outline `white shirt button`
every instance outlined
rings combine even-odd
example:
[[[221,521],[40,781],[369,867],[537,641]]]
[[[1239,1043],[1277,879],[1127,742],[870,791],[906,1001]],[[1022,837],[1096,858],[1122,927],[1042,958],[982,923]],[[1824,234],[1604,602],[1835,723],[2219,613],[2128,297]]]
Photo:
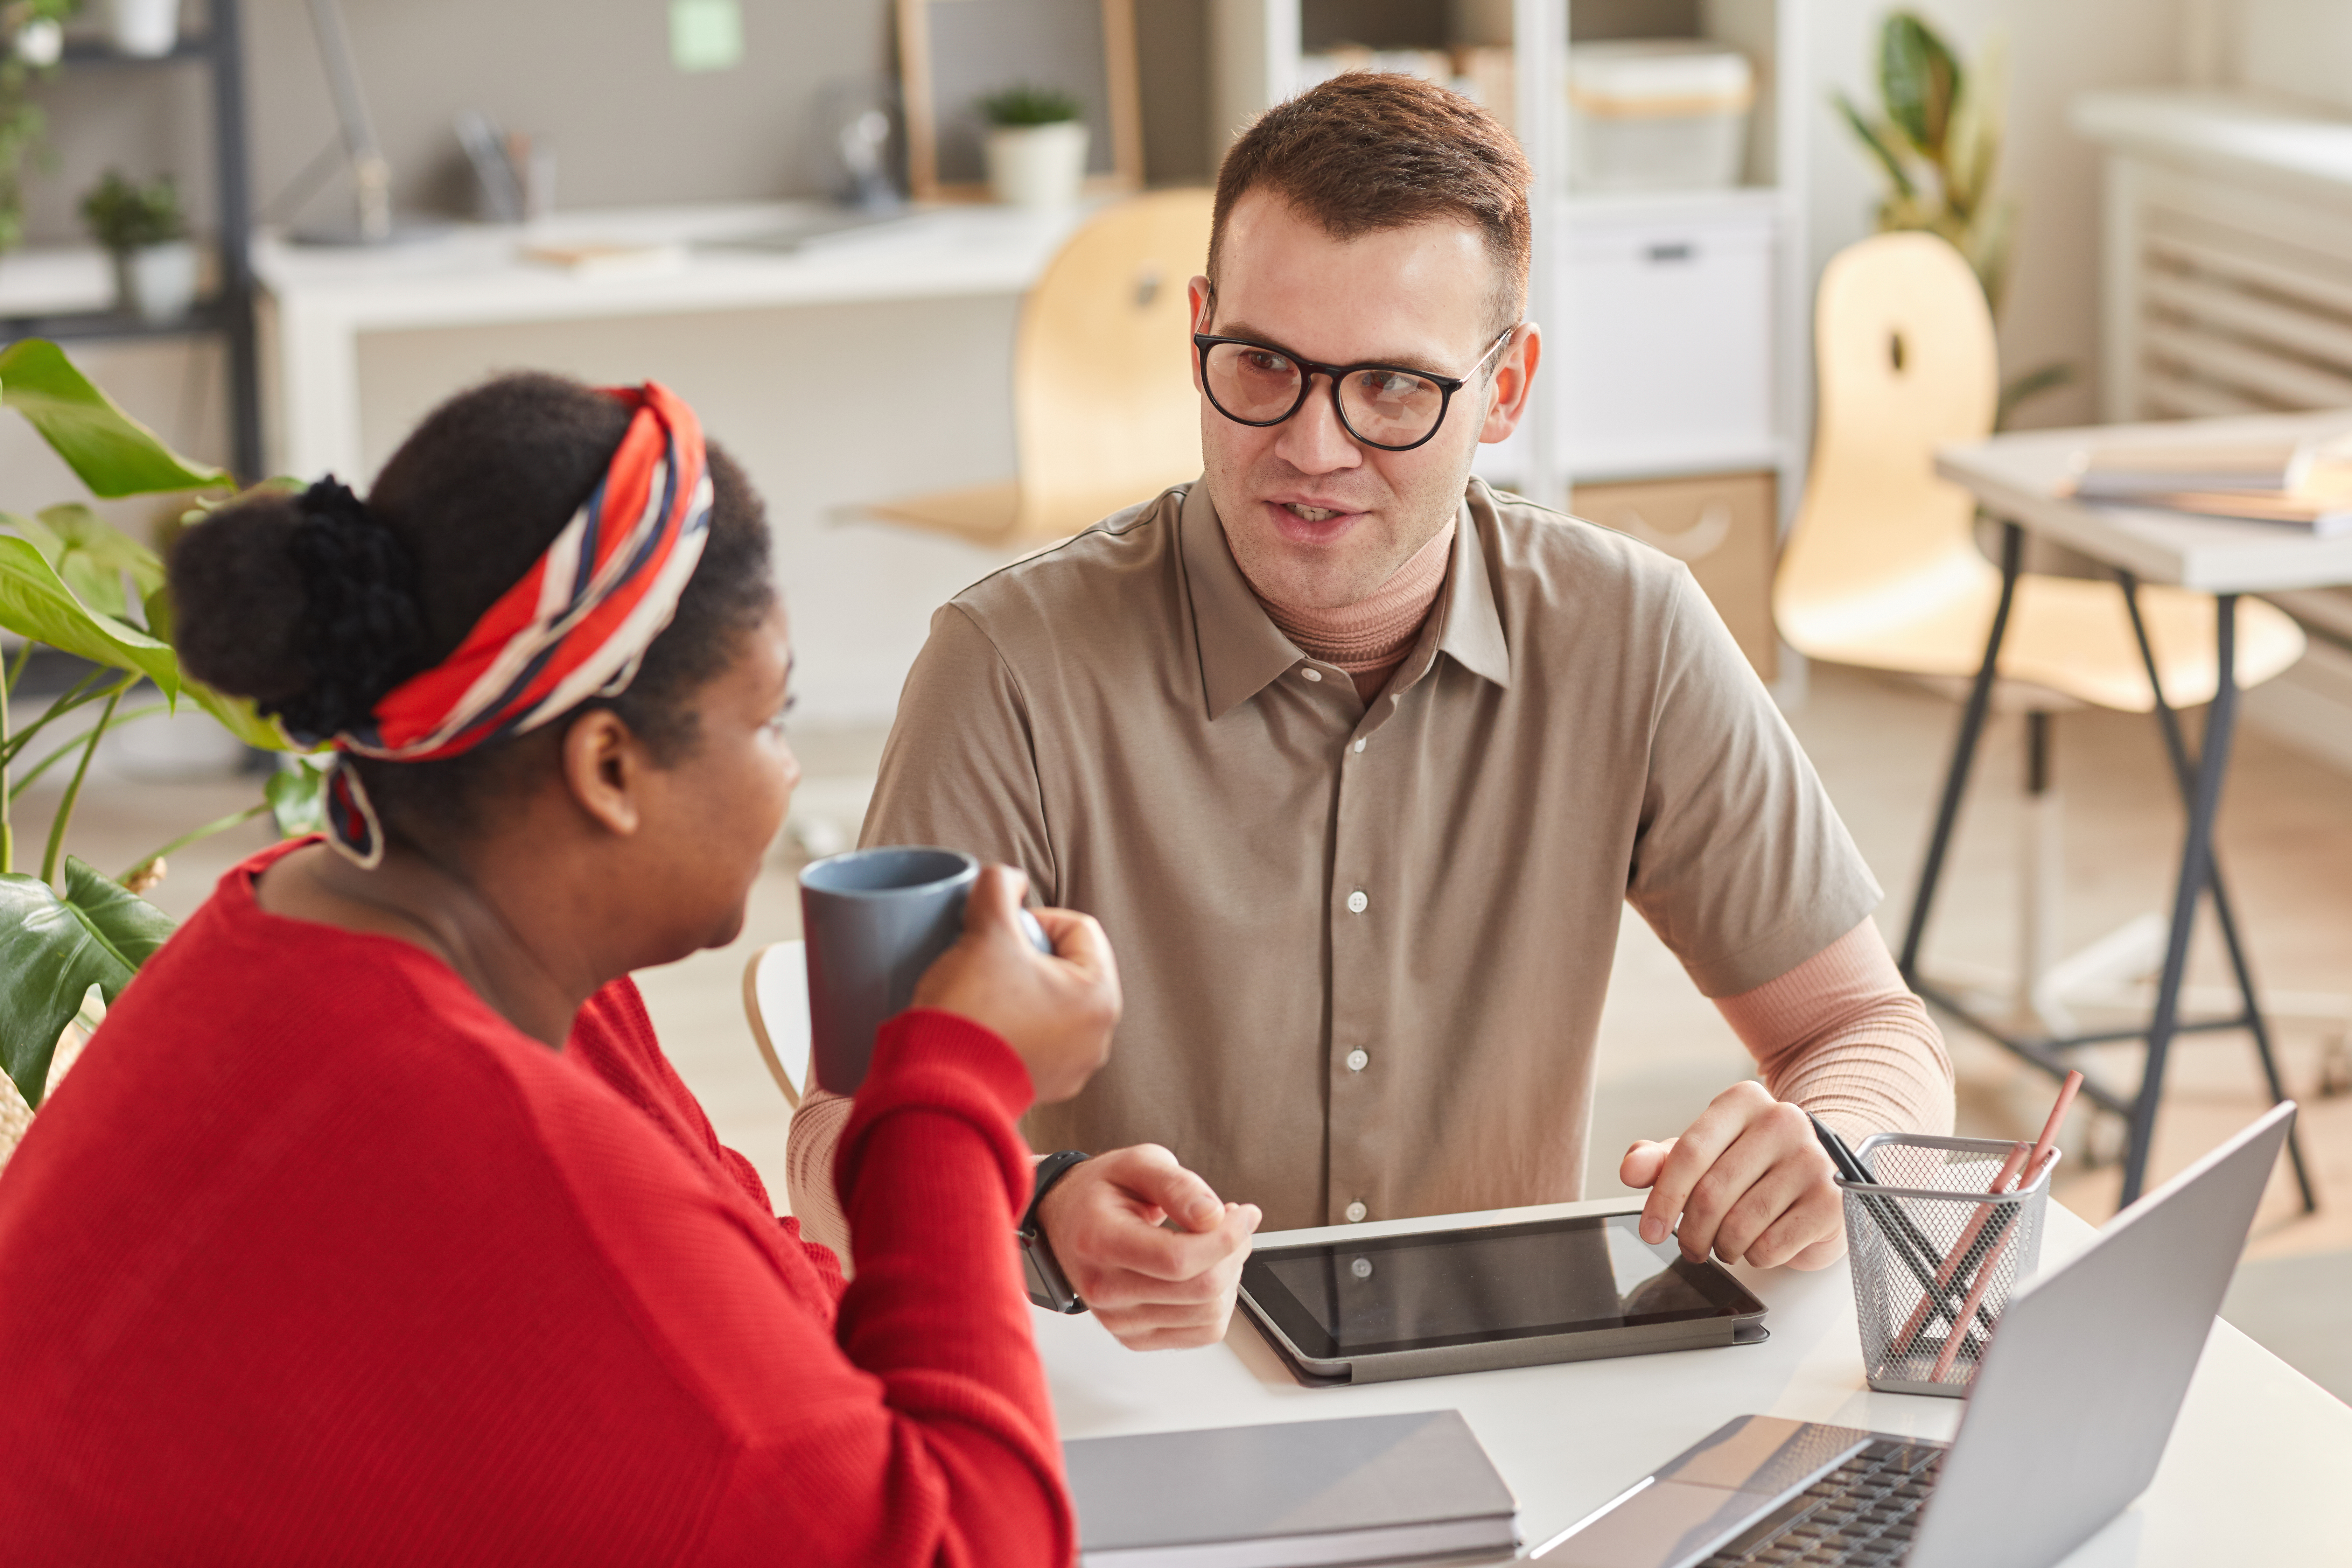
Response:
[[[1360,914],[1365,911],[1369,905],[1369,897],[1363,890],[1358,889],[1350,893],[1347,900],[1347,907],[1350,912]]]
[[[1366,1217],[1368,1213],[1367,1206],[1360,1201],[1354,1201],[1349,1204],[1344,1211],[1345,1219],[1351,1223],[1362,1222]]]
[[[1303,678],[1311,682],[1319,682],[1323,678],[1321,672],[1312,668],[1306,668],[1302,671]]]
[[[1353,751],[1358,753],[1363,752],[1366,748],[1366,740],[1360,738],[1353,742]]]
[[[1345,1064],[1351,1072],[1361,1072],[1369,1065],[1369,1057],[1367,1052],[1360,1048],[1351,1049],[1345,1058]]]

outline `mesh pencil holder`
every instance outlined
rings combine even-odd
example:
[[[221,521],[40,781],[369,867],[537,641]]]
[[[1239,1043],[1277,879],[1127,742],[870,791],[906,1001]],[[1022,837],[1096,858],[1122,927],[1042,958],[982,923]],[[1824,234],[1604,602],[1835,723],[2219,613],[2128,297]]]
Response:
[[[1885,1392],[1964,1397],[2011,1293],[2037,1266],[2055,1151],[2022,1191],[1995,1195],[1986,1191],[2014,1146],[2006,1141],[1878,1133],[1864,1142],[1855,1152],[1875,1184],[1841,1181],[1862,1352],[1870,1388]]]

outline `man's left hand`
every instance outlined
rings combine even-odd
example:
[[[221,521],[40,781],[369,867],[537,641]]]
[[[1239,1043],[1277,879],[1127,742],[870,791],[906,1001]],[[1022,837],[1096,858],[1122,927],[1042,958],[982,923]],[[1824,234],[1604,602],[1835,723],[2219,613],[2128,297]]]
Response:
[[[1643,1239],[1655,1243],[1675,1233],[1685,1257],[1696,1261],[1709,1256],[1766,1268],[1788,1264],[1803,1270],[1827,1267],[1846,1249],[1842,1205],[1832,1165],[1802,1107],[1774,1100],[1762,1084],[1749,1079],[1723,1091],[1681,1136],[1660,1142],[1638,1142],[1625,1153],[1619,1175],[1626,1185],[1651,1189],[1639,1226]]]

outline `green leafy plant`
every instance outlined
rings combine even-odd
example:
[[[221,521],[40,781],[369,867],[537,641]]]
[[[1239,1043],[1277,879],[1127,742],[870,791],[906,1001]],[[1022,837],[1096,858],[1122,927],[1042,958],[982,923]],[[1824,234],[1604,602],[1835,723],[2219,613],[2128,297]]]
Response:
[[[94,755],[110,729],[191,700],[249,745],[288,752],[289,741],[247,704],[184,677],[173,651],[163,569],[154,552],[112,527],[84,503],[68,501],[26,517],[0,512],[0,626],[23,640],[0,671],[0,1066],[29,1108],[40,1105],[58,1037],[83,1009],[92,987],[107,1004],[172,931],[171,920],[131,890],[147,884],[164,854],[270,811],[300,826],[307,786],[314,816],[317,784],[278,785],[256,805],[182,835],[110,879],[64,852],[68,826]],[[226,489],[226,471],[183,458],[111,402],[52,342],[25,339],[0,351],[0,402],[24,417],[98,498]],[[35,782],[60,767],[71,770],[42,847],[37,876],[18,869],[13,816],[16,800]],[[19,719],[10,702],[41,646],[82,660],[84,673],[36,714]],[[68,717],[96,710],[86,729],[63,724]],[[123,708],[148,686],[157,700]]]
[[[1888,15],[1880,29],[1877,70],[1883,113],[1870,117],[1841,90],[1832,93],[1833,103],[1884,176],[1885,187],[1876,216],[1879,231],[1927,231],[1947,239],[1965,257],[1997,316],[2009,281],[2018,210],[2016,201],[1996,190],[2006,120],[2006,53],[1999,39],[1990,43],[1977,65],[1969,68],[1927,21],[1906,10]],[[2013,408],[2030,397],[2072,382],[2074,367],[2055,362],[2025,373],[2002,387],[1997,424],[2005,425]]]
[[[89,231],[100,246],[116,255],[185,238],[189,229],[173,178],[166,174],[142,185],[110,168],[83,197],[79,209]]]
[[[0,5],[0,254],[16,247],[23,239],[23,183],[27,167],[45,153],[46,119],[30,94],[34,82],[55,74],[61,43],[61,24],[79,9],[79,0],[7,0]]]
[[[985,96],[978,101],[982,116],[990,124],[1002,128],[1031,127],[1080,121],[1084,116],[1084,104],[1075,96],[1063,90],[1021,83]]]

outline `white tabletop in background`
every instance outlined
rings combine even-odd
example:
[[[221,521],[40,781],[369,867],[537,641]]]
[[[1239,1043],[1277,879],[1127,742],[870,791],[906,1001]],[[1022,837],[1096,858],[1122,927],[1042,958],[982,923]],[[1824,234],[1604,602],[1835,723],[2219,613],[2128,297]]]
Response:
[[[2256,593],[2352,584],[2352,534],[2326,539],[2284,526],[2084,505],[2054,493],[2084,451],[2092,447],[2321,438],[2352,431],[2352,409],[2321,413],[2207,419],[2012,433],[1939,451],[1936,471],[1972,491],[1990,512],[2106,563],[2131,571],[2145,582],[2177,584],[2210,593]]]
[[[1753,1412],[1948,1440],[1963,1408],[1958,1401],[1869,1392],[1862,1373],[1851,1286],[1843,1264],[1817,1273],[1738,1271],[1769,1308],[1768,1343],[1339,1388],[1301,1388],[1239,1315],[1223,1343],[1185,1352],[1129,1353],[1089,1318],[1033,1313],[1064,1438],[1448,1408],[1460,1409],[1519,1500],[1522,1535],[1532,1549],[1731,1417]],[[2066,1561],[2071,1568],[2203,1568],[2223,1563],[2345,1562],[2352,1544],[2352,1410],[2225,1323],[2217,1325],[2155,1484],[2120,1519]],[[2086,1223],[2053,1204],[2042,1253],[2045,1269],[2079,1252],[2095,1234]],[[1511,1211],[1513,1218],[1628,1210],[1622,1201]],[[1349,1226],[1356,1237],[1414,1227]]]
[[[829,236],[797,251],[777,253],[708,248],[701,242],[756,235],[829,209],[814,203],[739,203],[563,213],[530,226],[458,225],[415,241],[369,248],[302,246],[270,233],[256,237],[256,275],[281,305],[336,317],[349,330],[362,331],[1018,292],[1029,288],[1087,209],[1038,213],[980,205],[926,208],[875,227]],[[682,263],[646,270],[571,271],[529,259],[522,252],[534,245],[687,245]]]

